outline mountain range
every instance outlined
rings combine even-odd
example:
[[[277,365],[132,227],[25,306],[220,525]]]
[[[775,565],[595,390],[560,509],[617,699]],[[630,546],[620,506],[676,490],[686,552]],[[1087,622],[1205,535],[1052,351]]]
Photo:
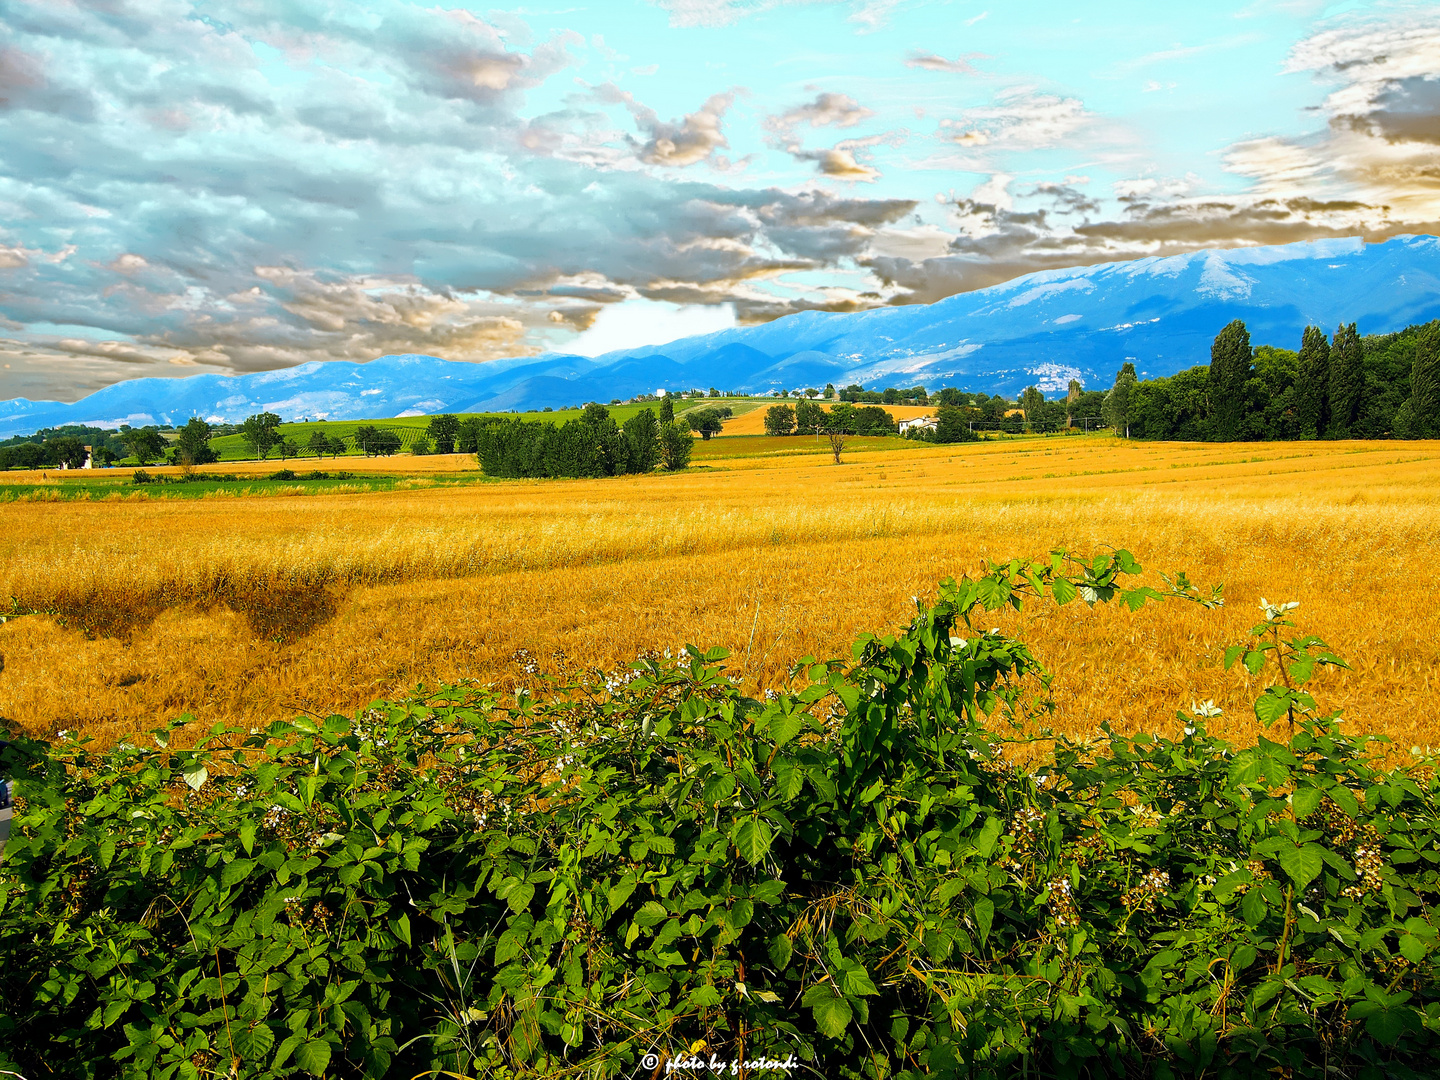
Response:
[[[1054,397],[1074,378],[1090,389],[1107,388],[1124,361],[1133,361],[1142,378],[1166,375],[1208,361],[1211,339],[1231,319],[1245,319],[1253,342],[1297,349],[1304,326],[1358,322],[1361,334],[1390,332],[1440,316],[1440,237],[1402,236],[1374,245],[1355,238],[1185,254],[1039,272],[926,305],[887,307],[853,313],[801,312],[771,322],[591,357],[552,353],[478,363],[411,354],[385,356],[365,363],[329,361],[255,374],[136,379],[112,385],[73,403],[19,399],[0,402],[0,438],[64,424],[181,424],[195,414],[215,422],[235,422],[262,410],[296,418],[348,419],[558,407],[693,387],[755,392],[858,383],[869,388],[948,385],[1011,396],[1032,383]]]

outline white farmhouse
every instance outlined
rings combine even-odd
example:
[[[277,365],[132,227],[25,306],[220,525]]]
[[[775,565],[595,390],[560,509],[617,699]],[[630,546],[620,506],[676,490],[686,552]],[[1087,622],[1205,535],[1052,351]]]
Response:
[[[921,416],[899,421],[898,428],[901,435],[914,431],[934,430],[938,425],[938,420],[932,416]]]

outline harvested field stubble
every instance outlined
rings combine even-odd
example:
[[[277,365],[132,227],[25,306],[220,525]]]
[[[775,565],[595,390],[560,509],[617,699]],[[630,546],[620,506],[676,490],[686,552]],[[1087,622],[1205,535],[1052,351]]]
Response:
[[[1227,711],[1211,730],[1244,741],[1259,731],[1247,707],[1258,688],[1241,670],[1221,671],[1222,650],[1259,619],[1258,598],[1301,600],[1299,627],[1324,636],[1355,668],[1317,679],[1322,704],[1344,706],[1354,727],[1391,734],[1401,747],[1440,742],[1433,705],[1440,669],[1440,443],[1213,445],[1118,445],[1109,438],[1070,438],[855,454],[840,468],[813,458],[738,458],[679,475],[587,481],[520,482],[349,495],[215,501],[12,503],[0,506],[0,588],[26,605],[56,611],[0,625],[0,716],[32,734],[72,728],[111,741],[188,710],[204,722],[258,723],[299,711],[343,711],[426,684],[471,677],[508,686],[526,679],[516,649],[612,670],[644,650],[722,643],[752,687],[777,686],[800,655],[836,656],[858,632],[900,625],[942,577],[977,567],[979,560],[1111,544],[1130,548],[1150,572],[1183,569],[1198,583],[1225,582],[1227,608],[1209,612],[1173,602],[1133,613],[1075,605],[996,616],[994,624],[1019,631],[1055,674],[1056,727],[1086,734],[1107,718],[1123,731],[1175,729],[1175,710],[1211,697]]]

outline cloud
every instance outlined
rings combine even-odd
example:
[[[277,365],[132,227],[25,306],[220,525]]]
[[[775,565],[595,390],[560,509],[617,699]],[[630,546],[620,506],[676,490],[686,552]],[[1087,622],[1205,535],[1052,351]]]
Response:
[[[963,54],[954,60],[949,60],[936,54],[913,50],[905,58],[905,66],[926,70],[969,75],[981,74],[973,65],[971,61],[990,58],[982,53]]]
[[[847,128],[873,116],[873,112],[843,93],[821,92],[813,101],[797,107],[769,120],[769,126],[776,130],[787,131],[800,124],[807,124],[813,128],[829,126]]]
[[[637,157],[647,164],[672,167],[684,167],[705,161],[718,149],[728,146],[721,129],[724,113],[733,104],[735,95],[733,91],[712,95],[697,112],[689,114],[679,123],[661,121],[655,111],[636,100],[634,96],[609,82],[595,89],[596,99],[604,102],[622,104],[631,114],[639,128],[649,136],[648,141],[638,148]]]
[[[0,9],[0,40],[5,40],[0,135],[7,161],[0,240],[0,321],[8,336],[0,395],[74,396],[109,381],[141,375],[255,371],[326,359],[364,360],[389,352],[421,351],[479,362],[561,346],[611,304],[637,299],[730,305],[742,321],[852,301],[804,286],[778,299],[762,283],[785,272],[823,270],[864,255],[877,233],[914,210],[911,199],[861,199],[669,178],[701,162],[737,171],[749,160],[726,161],[724,121],[736,92],[715,93],[682,120],[668,121],[618,88],[594,90],[557,111],[525,113],[526,93],[565,69],[578,39],[563,32],[531,45],[519,20],[376,0],[362,21],[321,0],[293,0],[282,21],[237,0],[218,0],[203,20],[160,7],[15,2]],[[813,119],[845,127],[859,119],[859,106],[838,94],[819,103]],[[599,107],[623,104],[639,131],[626,132]]]
[[[1009,89],[996,96],[992,104],[962,111],[958,117],[941,119],[941,135],[960,145],[969,147],[988,146],[996,149],[1027,150],[1056,146],[1069,139],[1095,119],[1080,100],[1020,87]]]
[[[820,172],[824,175],[843,180],[873,182],[881,177],[879,171],[856,161],[852,150],[838,147],[828,150],[815,152],[812,159],[816,160]],[[808,155],[796,155],[803,157]]]
[[[855,153],[859,149],[886,143],[894,145],[908,135],[905,131],[891,132],[867,138],[843,140],[829,149],[806,149],[794,129],[802,125],[817,128],[831,126],[842,128],[851,127],[875,115],[846,94],[822,91],[813,101],[766,119],[766,127],[772,134],[770,144],[798,161],[814,162],[820,175],[843,181],[874,182],[881,177],[880,171],[857,160]]]

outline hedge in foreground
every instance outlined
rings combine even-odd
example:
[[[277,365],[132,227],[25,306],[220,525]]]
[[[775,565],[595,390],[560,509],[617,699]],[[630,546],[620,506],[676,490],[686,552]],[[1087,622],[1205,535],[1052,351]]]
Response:
[[[0,878],[0,1067],[36,1076],[652,1076],[680,1059],[796,1061],[792,1076],[1090,1076],[1123,1069],[1156,1075],[1406,1076],[1428,1072],[1440,1039],[1436,949],[1437,790],[1428,768],[1391,772],[1368,760],[1372,739],[1346,736],[1302,689],[1317,665],[1339,662],[1316,639],[1290,632],[1287,607],[1267,606],[1265,621],[1226,660],[1281,673],[1255,706],[1285,737],[1237,752],[1189,718],[1182,738],[1057,742],[1046,766],[1027,776],[1007,765],[995,729],[1050,679],[1023,643],[970,625],[980,611],[1041,600],[1144,603],[1163,594],[1119,584],[1139,567],[1122,551],[1089,564],[1012,562],[942,588],[902,634],[858,640],[852,661],[797,666],[802,692],[749,701],[724,674],[722,650],[639,662],[631,672],[505,701],[475,687],[242,735],[219,731],[195,749],[121,747],[102,754],[74,742],[21,742],[6,752],[24,798]],[[1200,599],[1181,575],[1164,595]]]

